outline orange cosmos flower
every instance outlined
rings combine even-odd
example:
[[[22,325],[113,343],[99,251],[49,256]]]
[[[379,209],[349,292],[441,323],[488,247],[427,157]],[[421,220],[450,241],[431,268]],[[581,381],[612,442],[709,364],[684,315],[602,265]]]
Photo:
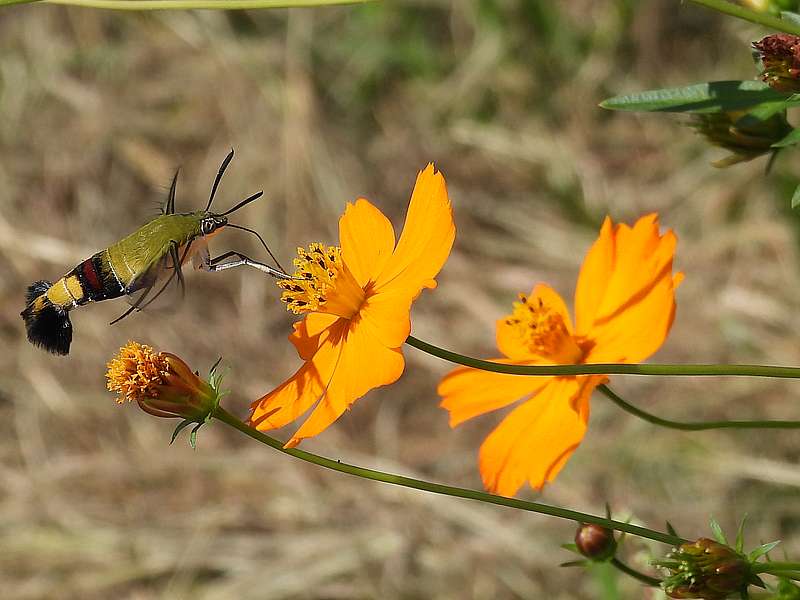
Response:
[[[294,375],[251,406],[250,424],[261,431],[281,427],[297,419],[316,404],[310,415],[285,446],[294,447],[304,438],[315,436],[328,427],[356,400],[372,389],[396,381],[402,373],[405,363],[400,349],[410,332],[410,307],[422,289],[436,287],[435,277],[448,257],[456,233],[444,178],[430,163],[418,176],[411,198],[404,228],[397,245],[391,222],[365,198],[348,205],[339,222],[341,248],[311,244],[307,250],[299,248],[294,279],[279,281],[288,309],[306,317],[295,325],[289,338],[305,363]]]
[[[598,238],[587,254],[581,269],[575,296],[575,326],[561,297],[546,284],[537,284],[529,296],[521,295],[511,314],[497,321],[497,345],[504,357],[493,360],[500,363],[527,365],[541,364],[634,363],[644,360],[656,351],[664,341],[673,321],[675,310],[674,292],[682,277],[680,273],[673,274],[672,267],[676,238],[670,230],[660,236],[657,215],[652,214],[640,219],[632,228],[623,224],[614,226],[607,217]],[[468,368],[457,368],[443,379],[437,391],[443,398],[441,406],[449,411],[451,428],[482,413],[505,407],[522,398],[527,399],[512,411],[486,439],[480,448],[479,467],[486,488],[494,493],[513,496],[526,481],[536,490],[553,480],[583,438],[589,415],[589,398],[594,388],[608,380],[605,376],[543,377],[499,374]]]

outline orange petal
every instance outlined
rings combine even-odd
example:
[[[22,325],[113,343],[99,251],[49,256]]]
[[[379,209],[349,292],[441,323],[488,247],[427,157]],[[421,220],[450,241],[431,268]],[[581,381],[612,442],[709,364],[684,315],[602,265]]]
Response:
[[[341,352],[338,363],[318,405],[314,408],[311,414],[287,444],[288,447],[296,446],[302,439],[314,436],[326,429],[354,402],[372,389],[396,381],[403,372],[404,360],[400,350],[387,348],[365,328],[358,323],[351,323],[341,341]]]
[[[486,490],[506,496],[513,496],[526,481],[535,489],[540,489],[545,483],[553,480],[583,438],[588,420],[588,398],[594,388],[603,378],[579,377],[575,378],[555,378],[538,394],[512,411],[485,440],[480,449],[479,467]]]
[[[435,172],[433,165],[429,164],[424,171],[419,173],[411,198],[404,227],[395,251],[376,281],[376,290],[385,290],[390,286],[394,289],[406,289],[412,297],[416,297],[423,287],[435,287],[435,278],[449,255],[455,236],[455,227],[444,178],[440,172]]]
[[[323,336],[321,335],[336,322],[340,318],[338,316],[324,313],[309,313],[300,321],[293,324],[294,331],[289,337],[290,342],[294,345],[301,359],[308,360],[313,356],[321,344],[320,338],[327,338],[327,335]]]
[[[643,296],[638,297],[612,318],[596,322],[587,337],[594,345],[584,360],[587,363],[641,362],[657,351],[666,339],[674,319],[676,307],[674,289],[682,278],[682,274],[673,275],[667,272],[656,280]]]
[[[405,341],[411,331],[410,312],[413,297],[405,290],[395,290],[391,287],[389,290],[380,292],[368,297],[360,312],[360,316],[368,325],[372,332],[384,346],[391,348],[400,347]]]
[[[546,358],[537,356],[532,353],[528,346],[522,343],[522,339],[517,332],[517,327],[506,322],[509,315],[496,321],[496,342],[499,350],[507,357],[514,360],[528,360],[534,363],[552,362]],[[573,328],[568,309],[561,296],[547,284],[540,283],[535,285],[530,294],[531,299],[539,299],[553,310],[559,313],[563,319],[568,332],[572,333]]]
[[[353,204],[348,203],[346,209],[339,222],[339,232],[343,260],[354,276],[359,285],[363,288],[370,280],[374,280],[384,268],[394,249],[395,241],[394,231],[391,224],[384,214],[368,201],[362,198]]]
[[[575,296],[576,330],[580,336],[589,330],[606,291],[609,275],[612,271],[615,257],[615,236],[611,218],[607,216],[602,225],[598,239],[591,246],[584,259],[577,282]]]
[[[450,412],[450,426],[455,427],[461,423],[476,416],[504,407],[522,398],[536,393],[551,381],[552,377],[519,376],[495,373],[465,367],[453,370],[441,380],[437,390],[442,399],[440,406]],[[512,361],[500,359],[491,359],[495,362],[511,364]]]
[[[658,215],[652,214],[639,219],[632,228],[624,224],[619,224],[612,230],[608,219],[604,224],[600,237],[588,254],[576,290],[576,317],[579,322],[578,334],[587,335],[598,324],[616,317],[645,296],[660,278],[671,274],[676,239],[671,230],[659,235]]]
[[[319,400],[331,380],[343,350],[343,334],[348,322],[342,320],[341,324],[337,325],[313,356],[290,378],[269,393],[252,403],[249,421],[252,426],[263,431],[281,427],[297,419]]]

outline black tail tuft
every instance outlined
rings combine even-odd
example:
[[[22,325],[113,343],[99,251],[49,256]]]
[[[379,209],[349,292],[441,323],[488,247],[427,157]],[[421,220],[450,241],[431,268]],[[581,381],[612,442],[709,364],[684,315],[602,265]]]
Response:
[[[41,295],[47,292],[52,285],[52,283],[44,280],[40,280],[35,282],[28,287],[26,293],[26,305],[30,305],[33,301]]]
[[[67,311],[51,303],[47,298],[42,296],[49,288],[51,284],[45,281],[39,281],[28,287],[26,298],[28,302],[26,307],[21,314],[26,326],[28,340],[35,345],[55,354],[68,355],[72,337],[72,325]]]

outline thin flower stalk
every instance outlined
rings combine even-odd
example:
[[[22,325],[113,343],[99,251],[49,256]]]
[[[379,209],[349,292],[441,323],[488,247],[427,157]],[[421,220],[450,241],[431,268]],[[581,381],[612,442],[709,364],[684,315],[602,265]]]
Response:
[[[725,0],[689,0],[689,2],[703,6],[727,15],[732,16],[775,30],[793,34],[800,35],[800,26],[791,21],[782,19],[768,14],[757,12]]]
[[[215,10],[273,9],[284,8],[317,7],[366,3],[373,0],[42,0],[46,3],[68,5],[90,8],[133,11],[166,10],[187,10],[192,9]],[[29,2],[33,0],[0,0],[0,4]]]
[[[477,369],[504,374],[532,376],[564,376],[601,374],[616,375],[671,376],[702,376],[715,377],[728,376],[800,379],[800,367],[742,364],[702,364],[674,363],[670,364],[610,363],[554,365],[520,365],[496,363],[491,361],[472,357],[451,351],[409,335],[405,343],[428,354],[452,363]]]
[[[249,426],[220,406],[215,409],[214,417],[253,439],[283,453],[306,462],[335,471],[352,475],[361,478],[442,495],[467,499],[498,505],[578,522],[596,524],[607,528],[663,543],[672,545],[683,544],[686,540],[677,536],[628,523],[555,506],[496,495],[481,491],[435,483],[349,464],[341,461],[328,458],[296,448],[287,448],[282,442],[263,433]]]
[[[800,421],[784,420],[755,420],[751,421],[737,420],[682,422],[665,419],[652,414],[630,404],[614,392],[606,385],[601,385],[596,388],[621,409],[643,420],[662,427],[687,431],[700,431],[716,429],[796,429],[800,428]]]

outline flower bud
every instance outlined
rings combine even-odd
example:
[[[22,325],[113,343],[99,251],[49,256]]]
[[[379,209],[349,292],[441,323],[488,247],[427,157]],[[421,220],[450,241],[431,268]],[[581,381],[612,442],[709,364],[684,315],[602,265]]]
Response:
[[[800,91],[800,37],[785,33],[768,35],[761,40],[752,44],[754,49],[758,51],[760,60],[763,66],[762,80],[774,89],[781,92],[792,93]]]
[[[692,127],[710,143],[730,151],[731,155],[713,163],[714,167],[722,168],[741,162],[748,161],[775,150],[770,146],[785,137],[792,130],[783,113],[777,113],[763,120],[748,116],[746,110],[714,113],[705,113],[693,115]]]
[[[614,556],[617,548],[617,544],[612,530],[595,524],[581,524],[578,528],[575,537],[575,543],[580,554],[594,561],[604,561]]]
[[[131,341],[127,343],[107,365],[107,389],[119,393],[118,402],[136,401],[142,410],[154,416],[169,418],[181,418],[191,421],[202,423],[218,406],[220,395],[217,389],[210,383],[202,379],[181,359],[173,354],[161,352],[155,353],[151,347]]]
[[[666,569],[669,573],[662,585],[668,596],[672,598],[697,598],[707,600],[721,600],[747,587],[751,577],[750,565],[746,558],[728,546],[707,538],[701,538],[696,541],[681,545],[668,554],[665,560],[654,561],[654,564]]]

